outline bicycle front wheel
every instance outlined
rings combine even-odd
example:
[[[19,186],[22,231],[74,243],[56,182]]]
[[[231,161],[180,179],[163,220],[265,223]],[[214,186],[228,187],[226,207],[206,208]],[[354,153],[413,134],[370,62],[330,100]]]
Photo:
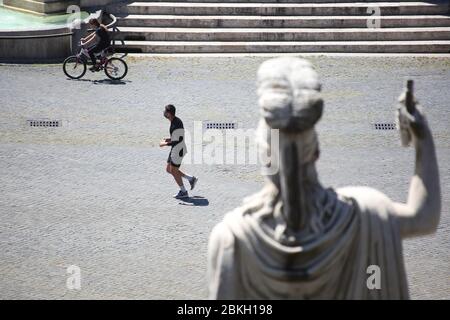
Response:
[[[128,67],[125,61],[119,58],[110,58],[106,63],[104,68],[105,72],[105,73],[110,79],[114,80],[118,80],[122,79],[126,76],[128,69]]]
[[[67,76],[72,79],[79,79],[85,75],[87,67],[85,61],[84,61],[76,56],[71,56],[66,59],[65,60],[63,64],[63,70],[66,76]]]

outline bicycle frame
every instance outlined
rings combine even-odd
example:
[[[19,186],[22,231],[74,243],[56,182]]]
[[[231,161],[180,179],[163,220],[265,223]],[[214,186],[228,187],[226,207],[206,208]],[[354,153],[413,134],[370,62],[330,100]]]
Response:
[[[88,62],[90,58],[89,51],[89,49],[84,46],[84,44],[80,43],[81,48],[80,52],[76,55],[77,59],[82,60],[83,60],[84,57]],[[102,67],[105,65],[108,59],[107,58],[105,52],[108,48],[107,48],[98,53],[93,54],[97,57],[100,57],[100,63]]]
[[[85,56],[86,58],[90,58],[89,54],[88,50],[89,51],[88,49],[83,46],[81,46],[81,50],[80,51],[77,55],[77,58],[82,58],[80,57]]]

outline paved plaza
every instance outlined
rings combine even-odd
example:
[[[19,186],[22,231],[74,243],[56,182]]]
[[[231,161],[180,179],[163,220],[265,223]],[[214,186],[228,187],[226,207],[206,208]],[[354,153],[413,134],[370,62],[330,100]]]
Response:
[[[207,297],[206,270],[206,252],[209,233],[228,211],[239,205],[244,197],[260,189],[263,181],[257,165],[222,164],[210,165],[191,164],[183,167],[200,178],[188,202],[171,198],[177,191],[174,180],[164,171],[168,150],[159,148],[160,139],[168,136],[169,122],[163,118],[163,106],[172,102],[189,132],[197,121],[235,122],[243,129],[255,128],[258,120],[256,89],[256,70],[265,57],[176,57],[129,58],[129,73],[123,81],[110,82],[103,73],[89,73],[80,81],[67,80],[60,65],[0,65],[0,299],[203,299]],[[450,299],[450,58],[400,57],[348,57],[314,56],[309,58],[315,65],[322,79],[325,102],[324,116],[318,125],[321,153],[317,170],[325,186],[365,185],[380,189],[396,201],[405,201],[414,165],[414,150],[400,147],[399,133],[395,130],[375,130],[374,123],[393,123],[396,100],[409,77],[416,81],[416,95],[424,108],[434,135],[440,169],[443,200],[441,221],[436,235],[404,240],[404,254],[411,296],[415,299]],[[70,290],[66,287],[67,267],[76,264],[81,270],[81,290]],[[27,120],[43,118],[62,121],[62,127],[48,128],[29,127]]]

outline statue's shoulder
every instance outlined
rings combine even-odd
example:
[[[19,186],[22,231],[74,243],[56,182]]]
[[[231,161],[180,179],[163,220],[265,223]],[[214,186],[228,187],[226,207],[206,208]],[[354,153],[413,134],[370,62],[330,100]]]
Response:
[[[354,200],[357,204],[359,208],[362,212],[375,213],[383,216],[389,214],[392,210],[392,202],[390,198],[383,193],[376,189],[364,186],[349,186],[336,189],[336,193],[341,197],[349,198]]]
[[[224,248],[230,248],[234,246],[234,240],[235,242],[234,235],[232,229],[233,225],[239,223],[239,221],[242,216],[243,212],[243,208],[236,208],[236,209],[225,214],[223,220],[216,225],[211,232],[209,241],[217,246]]]

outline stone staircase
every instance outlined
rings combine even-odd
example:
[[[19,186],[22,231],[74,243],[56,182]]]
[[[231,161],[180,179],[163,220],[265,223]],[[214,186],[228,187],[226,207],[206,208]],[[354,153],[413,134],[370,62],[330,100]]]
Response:
[[[125,45],[120,47],[122,51],[140,53],[304,53],[310,52],[355,53],[450,53],[450,27],[449,0],[419,2],[415,1],[397,1],[361,0],[355,3],[348,0],[248,0],[192,0],[180,2],[181,1],[142,1],[112,6],[109,11],[118,17],[118,25],[121,31],[119,37],[125,39]],[[379,26],[375,25],[378,18]]]

